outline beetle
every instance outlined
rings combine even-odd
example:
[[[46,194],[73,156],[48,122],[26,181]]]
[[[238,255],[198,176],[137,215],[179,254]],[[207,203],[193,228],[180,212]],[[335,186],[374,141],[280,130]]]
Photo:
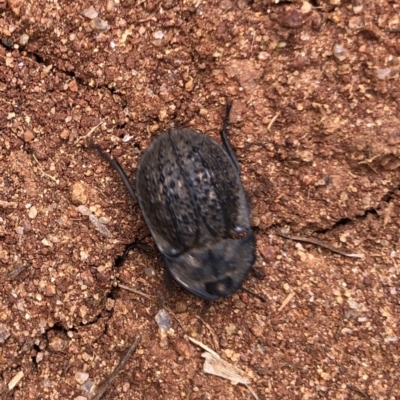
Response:
[[[172,129],[159,135],[144,152],[139,162],[136,178],[136,192],[120,164],[94,144],[95,149],[117,170],[130,194],[139,204],[148,227],[164,260],[168,274],[183,287],[194,295],[207,300],[215,300],[230,295],[241,287],[255,261],[255,236],[250,224],[250,209],[240,177],[239,166],[227,136],[227,127],[232,103],[228,101],[222,130],[220,131],[223,147],[214,140],[200,132],[189,129]]]

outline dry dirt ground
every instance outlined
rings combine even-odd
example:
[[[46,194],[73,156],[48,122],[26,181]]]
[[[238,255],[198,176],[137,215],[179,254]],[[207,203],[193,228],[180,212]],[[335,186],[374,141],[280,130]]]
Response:
[[[142,338],[135,353],[104,394],[103,399],[253,399],[247,387],[203,372],[202,350],[188,341],[188,335],[216,350],[222,358],[246,372],[259,399],[400,399],[399,367],[400,359],[400,232],[400,4],[395,0],[321,0],[303,1],[237,0],[78,0],[0,0],[0,392],[3,399],[89,399],[110,375],[140,332]],[[243,286],[267,299],[265,303],[243,291],[209,304],[174,285],[170,293],[164,285],[162,259],[156,251],[133,250],[122,267],[114,268],[114,261],[133,240],[154,244],[137,204],[130,198],[117,173],[87,146],[92,139],[119,160],[134,182],[140,156],[157,134],[172,127],[192,127],[218,140],[226,99],[234,101],[229,135],[241,166],[242,177],[252,208],[252,221],[257,239],[256,269],[265,276],[262,281],[251,275]],[[278,229],[297,236],[311,237],[344,250],[363,254],[365,258],[349,258],[316,245],[287,240],[275,234]],[[165,306],[173,327],[162,341],[154,315]],[[134,293],[116,286],[117,282],[144,294]]]

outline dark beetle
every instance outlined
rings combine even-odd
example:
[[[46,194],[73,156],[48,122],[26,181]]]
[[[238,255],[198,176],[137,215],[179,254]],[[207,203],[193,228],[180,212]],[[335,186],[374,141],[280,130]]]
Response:
[[[118,162],[112,159],[95,145],[96,149],[118,170],[133,199],[137,198],[147,224],[159,250],[163,256],[168,273],[188,291],[206,300],[215,300],[231,294],[241,287],[255,260],[255,237],[250,225],[250,212],[239,174],[239,167],[226,135],[226,130],[231,104],[228,103],[224,125],[221,136],[225,148],[209,137],[201,133],[187,129],[173,129],[162,134],[155,139],[144,153],[138,167],[136,181],[136,196],[133,188],[127,176]]]

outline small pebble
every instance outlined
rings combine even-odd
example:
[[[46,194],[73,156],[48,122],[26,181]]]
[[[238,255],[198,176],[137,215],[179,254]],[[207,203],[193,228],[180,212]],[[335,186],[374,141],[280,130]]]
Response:
[[[90,380],[89,380],[82,384],[81,387],[82,391],[90,395],[92,391],[94,386],[95,386],[94,382]]]
[[[125,382],[122,387],[123,392],[127,392],[129,390],[130,386],[131,385],[127,382]]]
[[[0,344],[5,342],[10,336],[10,333],[8,328],[5,324],[1,323],[0,324]]]
[[[32,206],[29,210],[29,211],[28,215],[30,219],[35,219],[38,213],[38,212],[35,206]]]
[[[252,219],[252,226],[257,227],[260,225],[260,221],[261,221],[259,217],[257,216],[253,216]]]
[[[159,128],[159,125],[158,124],[154,124],[150,126],[149,129],[151,133],[152,133],[156,132]]]
[[[304,1],[301,8],[301,12],[304,14],[306,14],[310,12],[311,12],[312,8],[312,4],[307,1]]]
[[[149,267],[145,268],[145,273],[149,278],[150,276],[150,278],[155,276],[155,272],[153,268]]]
[[[85,204],[87,201],[87,196],[85,187],[82,183],[78,182],[76,182],[71,185],[71,199],[72,203],[78,205]]]
[[[92,20],[98,17],[98,11],[92,7],[88,7],[90,8],[83,10],[81,14],[85,17]]]
[[[12,39],[12,38],[7,37],[9,38],[3,38],[1,41],[1,42],[5,48],[6,47],[7,49],[11,49],[13,47],[14,43]]]
[[[15,15],[20,16],[21,6],[23,6],[24,2],[20,0],[9,0],[5,3],[8,3],[8,5],[11,9]]]
[[[107,13],[111,13],[114,12],[116,5],[115,0],[108,0],[106,5],[106,9]]]
[[[124,142],[128,142],[134,137],[128,134],[127,134],[123,137],[122,141]]]
[[[52,245],[50,241],[49,243],[49,240],[45,238],[44,239],[43,238],[41,242],[44,246],[49,247],[53,246]]]
[[[67,140],[69,137],[69,133],[68,129],[63,129],[63,130],[60,134],[60,138],[64,140]]]
[[[108,22],[98,17],[91,20],[90,25],[92,28],[92,29],[97,31],[102,32],[109,30],[110,26],[109,26]]]
[[[154,36],[155,39],[159,40],[163,39],[164,35],[164,33],[160,30],[159,30],[155,32],[153,36]]]
[[[110,298],[107,298],[106,302],[105,307],[107,311],[111,311],[114,308],[115,304],[115,300]]]
[[[163,309],[162,309],[158,311],[155,317],[155,320],[160,329],[167,331],[171,328],[171,321],[169,316],[165,310]]]
[[[230,323],[226,326],[225,327],[225,331],[226,331],[228,335],[233,335],[235,332],[237,328],[235,324],[231,323]]]
[[[229,349],[224,349],[224,352],[227,357],[231,359],[233,354],[234,354],[233,350]]]
[[[270,57],[269,53],[263,51],[258,54],[258,59],[261,60],[266,60]]]
[[[75,378],[77,382],[81,384],[85,383],[88,379],[89,378],[89,374],[85,372],[76,372],[75,374]]]
[[[399,338],[394,334],[392,335],[386,336],[384,340],[385,343],[393,343],[397,342]]]
[[[333,47],[333,54],[338,61],[344,61],[348,56],[346,51],[343,46],[339,44],[335,44]]]
[[[177,301],[175,307],[175,311],[178,313],[182,313],[186,311],[187,309],[187,305],[185,301]]]
[[[57,352],[62,352],[68,345],[68,341],[60,337],[57,336],[49,340],[48,347],[48,348],[50,351]]]
[[[91,214],[91,210],[86,206],[85,205],[81,205],[76,208],[76,209],[79,213],[85,216],[89,216]]]
[[[24,132],[23,137],[24,141],[27,142],[31,142],[34,138],[35,137],[32,131],[28,130]]]
[[[45,286],[43,293],[46,297],[53,297],[56,293],[56,288],[54,284],[53,284],[50,283]]]
[[[304,18],[302,13],[297,10],[293,9],[292,9],[286,13],[281,21],[281,25],[285,27],[290,29],[294,29],[298,28],[302,26],[304,22]]]
[[[178,338],[177,338],[174,344],[175,345],[175,349],[178,355],[187,359],[189,359],[193,357],[193,349],[186,340]]]
[[[26,46],[28,42],[30,37],[29,36],[29,35],[25,33],[21,35],[19,39],[19,44],[22,46]]]
[[[349,24],[348,24],[350,29],[359,29],[363,28],[364,24],[364,21],[362,17],[358,16],[354,16],[349,18]]]
[[[306,150],[304,151],[299,151],[298,154],[301,159],[305,162],[312,162],[313,160],[313,153],[310,151]]]
[[[388,68],[381,68],[383,69],[378,69],[376,72],[378,79],[383,80],[387,79],[390,75],[391,70]]]
[[[193,78],[189,77],[191,78],[185,83],[185,90],[191,92],[193,90],[194,86],[194,82]]]

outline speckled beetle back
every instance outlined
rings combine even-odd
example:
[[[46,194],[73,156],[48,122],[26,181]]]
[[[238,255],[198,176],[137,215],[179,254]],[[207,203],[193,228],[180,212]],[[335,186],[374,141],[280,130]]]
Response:
[[[232,292],[233,286],[240,286],[252,265],[254,258],[254,234],[246,235],[248,254],[241,254],[238,247],[244,241],[229,239],[233,235],[250,229],[249,210],[239,174],[233,161],[224,149],[216,142],[203,134],[190,130],[171,130],[157,137],[142,156],[138,167],[136,187],[138,200],[146,221],[160,251],[164,256],[169,271],[175,279],[190,291],[204,298],[218,298]],[[248,262],[239,277],[237,264],[240,260],[234,257],[244,257]],[[218,289],[214,289],[213,284],[225,279],[232,280],[231,284],[227,281]],[[230,265],[224,265],[224,256],[221,252],[233,253],[229,256]],[[207,282],[213,293],[206,292]],[[202,259],[202,264],[193,259]]]

